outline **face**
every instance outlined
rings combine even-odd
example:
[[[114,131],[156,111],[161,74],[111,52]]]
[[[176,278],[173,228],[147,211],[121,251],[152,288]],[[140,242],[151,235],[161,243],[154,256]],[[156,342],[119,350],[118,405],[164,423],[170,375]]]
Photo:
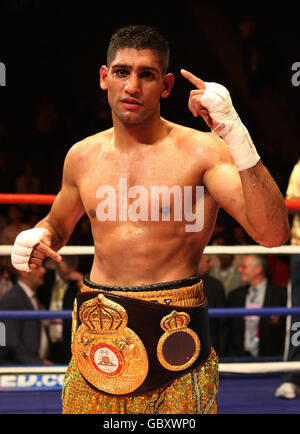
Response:
[[[242,260],[238,269],[241,275],[241,280],[246,283],[250,283],[254,282],[257,278],[261,276],[261,266],[259,265],[252,265],[253,259],[251,256],[247,256],[242,259]]]
[[[202,255],[198,266],[198,272],[201,274],[206,274],[210,272],[213,266],[213,262],[211,256],[209,255]]]
[[[38,269],[34,270],[33,270],[29,273],[28,274],[28,278],[31,285],[32,289],[36,289],[36,288],[44,283],[44,276],[46,271],[44,267],[39,267]]]
[[[70,275],[74,270],[74,268],[69,267],[63,260],[62,262],[58,264],[58,272],[62,280],[66,282],[69,282],[71,279]]]
[[[125,124],[139,124],[146,120],[150,119],[154,116],[160,116],[160,98],[166,98],[169,94],[172,88],[174,81],[173,74],[167,74],[163,75],[157,54],[150,49],[140,50],[124,48],[117,51],[115,57],[109,66],[110,67],[102,66],[100,70],[100,84],[102,89],[108,91],[108,100],[112,111],[113,119],[118,120]]]

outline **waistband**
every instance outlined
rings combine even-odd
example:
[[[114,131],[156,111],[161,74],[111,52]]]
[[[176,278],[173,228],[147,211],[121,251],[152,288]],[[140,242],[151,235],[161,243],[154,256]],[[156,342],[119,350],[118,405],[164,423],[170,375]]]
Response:
[[[203,282],[199,276],[195,276],[179,280],[152,284],[141,286],[108,286],[94,283],[89,280],[89,276],[86,276],[83,280],[81,287],[81,292],[94,291],[103,291],[118,295],[159,303],[187,307],[201,305],[206,301],[203,290]]]
[[[98,284],[90,281],[90,276],[86,275],[83,280],[84,285],[88,286],[89,288],[94,289],[109,291],[121,291],[125,292],[142,291],[149,291],[169,289],[175,289],[192,286],[200,282],[201,280],[200,276],[197,275],[182,279],[178,280],[156,283],[152,284],[135,286],[115,286]]]

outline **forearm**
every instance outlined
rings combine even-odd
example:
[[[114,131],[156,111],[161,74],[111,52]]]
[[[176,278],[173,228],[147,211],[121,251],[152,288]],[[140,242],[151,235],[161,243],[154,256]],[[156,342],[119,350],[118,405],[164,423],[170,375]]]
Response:
[[[75,201],[71,201],[73,189],[65,189],[60,191],[55,200],[48,215],[43,219],[37,223],[36,227],[41,227],[47,229],[51,235],[51,248],[57,251],[67,243],[71,235],[76,224],[81,217],[84,211],[84,210],[76,196]]]
[[[236,167],[240,175],[243,190],[240,211],[244,215],[239,219],[244,220],[244,224],[252,238],[260,244],[269,247],[279,246],[289,238],[289,231],[288,213],[282,196],[276,184],[263,164],[247,129],[240,119],[238,114],[233,106],[229,92],[224,86],[214,83],[204,83],[187,74],[198,87],[200,91],[195,91],[191,97],[190,104],[191,109],[195,114],[203,112],[203,106],[209,115],[207,119],[213,133],[223,138],[227,146]]]
[[[58,225],[53,222],[53,218],[52,220],[49,214],[47,216],[35,225],[35,227],[39,227],[44,228],[51,234],[51,248],[56,251],[57,251],[61,248],[67,243],[68,239],[69,238],[67,234],[63,234],[63,232],[59,227]]]
[[[256,165],[246,170],[239,172],[242,184],[244,198],[245,216],[248,226],[253,233],[252,236],[258,243],[267,247],[273,247],[282,245],[289,239],[290,231],[288,216],[288,212],[282,195],[277,185],[261,161],[259,161]]]

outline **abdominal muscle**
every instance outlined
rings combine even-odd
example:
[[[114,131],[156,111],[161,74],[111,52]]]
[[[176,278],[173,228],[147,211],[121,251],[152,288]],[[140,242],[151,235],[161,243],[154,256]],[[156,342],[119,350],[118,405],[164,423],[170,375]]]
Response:
[[[92,227],[95,243],[95,254],[89,280],[97,284],[123,286],[138,286],[187,278],[197,274],[198,264],[202,253],[210,238],[214,226],[217,210],[207,207],[205,214],[205,226],[200,232],[185,232],[185,222],[106,222],[101,224],[97,223]]]

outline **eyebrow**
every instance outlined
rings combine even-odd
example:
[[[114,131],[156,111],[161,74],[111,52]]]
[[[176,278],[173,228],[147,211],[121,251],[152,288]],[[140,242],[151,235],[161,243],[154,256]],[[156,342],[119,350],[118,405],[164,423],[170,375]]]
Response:
[[[158,69],[154,67],[145,65],[142,65],[137,68],[140,70],[152,70],[158,73],[160,73],[159,69]],[[115,64],[110,66],[113,68],[124,68],[131,69],[133,68],[129,65],[125,64]]]

